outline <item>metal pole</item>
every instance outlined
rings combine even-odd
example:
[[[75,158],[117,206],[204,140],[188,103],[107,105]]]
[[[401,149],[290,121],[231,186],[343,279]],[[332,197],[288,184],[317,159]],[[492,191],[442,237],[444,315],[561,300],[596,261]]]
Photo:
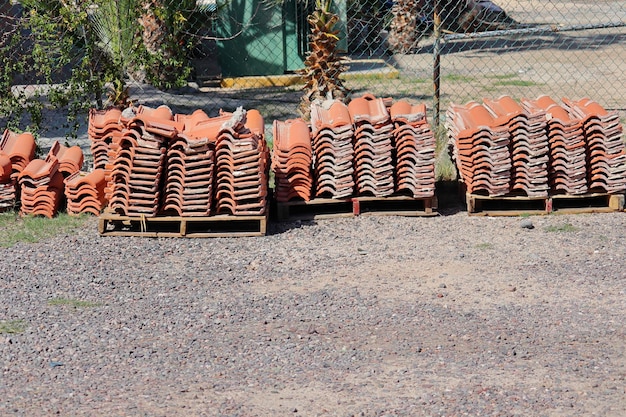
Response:
[[[434,88],[433,105],[434,109],[433,124],[436,133],[440,123],[440,53],[441,31],[441,18],[439,14],[439,0],[434,0],[433,14],[434,32],[434,36],[433,61],[434,59],[433,68],[433,84]]]

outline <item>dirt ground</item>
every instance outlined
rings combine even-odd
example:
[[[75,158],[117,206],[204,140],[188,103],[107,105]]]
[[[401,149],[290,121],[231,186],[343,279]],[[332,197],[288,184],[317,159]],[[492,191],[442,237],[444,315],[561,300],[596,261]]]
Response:
[[[434,218],[364,217],[271,225],[269,236],[256,238],[172,239],[98,237],[95,220],[76,233],[33,244],[0,249],[0,324],[20,323],[20,332],[0,334],[0,416],[286,416],[626,416],[626,300],[625,213],[491,218],[452,212]],[[521,227],[530,220],[534,228]]]

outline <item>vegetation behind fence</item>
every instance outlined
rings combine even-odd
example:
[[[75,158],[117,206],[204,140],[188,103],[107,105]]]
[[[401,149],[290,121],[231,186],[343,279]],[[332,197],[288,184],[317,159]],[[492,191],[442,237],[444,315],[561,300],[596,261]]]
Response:
[[[209,0],[96,0],[84,1],[27,0],[0,3],[0,54],[0,127],[39,130],[46,125],[47,108],[60,107],[67,113],[67,132],[80,135],[87,107],[134,103],[150,105],[169,104],[175,112],[190,112],[199,107],[214,115],[221,108],[232,110],[239,105],[259,109],[268,122],[299,116],[302,94],[301,68],[311,50],[311,15],[317,6],[311,2],[291,0],[233,0],[216,2]],[[331,0],[331,12],[339,18],[334,26],[347,98],[369,92],[383,97],[406,98],[427,104],[438,122],[447,103],[475,100],[507,94],[516,98],[546,95],[575,98],[590,97],[626,116],[626,51],[626,1],[598,1],[594,2],[510,0],[496,1],[396,0]]]

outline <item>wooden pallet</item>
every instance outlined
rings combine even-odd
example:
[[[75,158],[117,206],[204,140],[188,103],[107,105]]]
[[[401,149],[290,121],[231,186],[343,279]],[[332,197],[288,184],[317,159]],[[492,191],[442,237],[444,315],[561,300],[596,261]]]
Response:
[[[124,216],[106,212],[100,215],[98,227],[100,235],[105,236],[165,237],[179,237],[198,238],[264,236],[267,232],[267,215],[252,215],[244,216],[222,215],[203,217],[189,217],[167,216],[148,217]]]
[[[384,215],[407,216],[435,216],[437,205],[436,197],[424,198],[415,198],[400,196],[390,197],[356,197],[341,199],[334,199],[320,198],[306,201],[276,202],[278,221],[313,220],[346,217],[352,217],[362,215]]]
[[[556,195],[541,197],[507,196],[493,197],[466,193],[467,210],[469,215],[478,216],[517,216],[530,214],[535,215],[543,215],[553,213],[568,214],[622,211],[624,207],[624,194],[595,193],[579,195]]]
[[[278,221],[310,220],[314,220],[345,217],[354,217],[352,198],[338,199],[318,198],[308,201],[300,201],[276,202],[276,212]]]
[[[551,196],[551,212],[565,214],[588,213],[596,213],[620,211],[624,211],[624,206],[625,198],[624,194],[591,193],[580,195],[555,195]]]
[[[437,210],[437,199],[435,196],[426,198],[414,198],[402,196],[382,197],[384,198],[366,197],[357,197],[353,199],[353,203],[356,208],[355,215],[388,215],[414,217],[429,217],[438,215]]]
[[[504,196],[496,197],[479,195],[466,193],[467,211],[469,215],[478,216],[517,216],[529,214],[538,215],[544,215],[550,213],[549,197]]]

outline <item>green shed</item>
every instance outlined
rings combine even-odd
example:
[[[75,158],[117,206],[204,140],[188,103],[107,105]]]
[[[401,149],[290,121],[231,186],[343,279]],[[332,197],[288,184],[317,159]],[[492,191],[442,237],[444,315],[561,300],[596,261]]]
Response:
[[[296,70],[302,68],[308,47],[308,36],[309,30],[307,17],[313,9],[311,2],[292,0],[285,0],[282,5],[271,5],[268,0],[230,0],[218,9],[218,16],[215,23],[215,33],[217,37],[218,54],[223,77],[278,75],[292,73]],[[346,1],[336,2],[336,11],[340,17],[338,28],[341,40],[339,48],[346,49]]]

